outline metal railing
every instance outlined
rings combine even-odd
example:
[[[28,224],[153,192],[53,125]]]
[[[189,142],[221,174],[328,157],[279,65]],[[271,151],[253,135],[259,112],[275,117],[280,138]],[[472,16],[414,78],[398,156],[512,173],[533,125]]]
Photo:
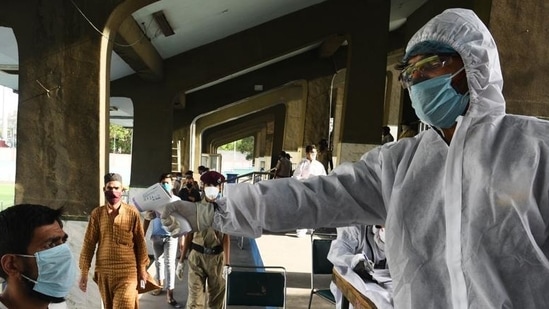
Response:
[[[253,184],[264,180],[268,180],[272,178],[273,174],[273,173],[269,171],[267,172],[251,172],[246,174],[238,175],[238,176],[226,179],[225,183],[248,183],[248,182]]]

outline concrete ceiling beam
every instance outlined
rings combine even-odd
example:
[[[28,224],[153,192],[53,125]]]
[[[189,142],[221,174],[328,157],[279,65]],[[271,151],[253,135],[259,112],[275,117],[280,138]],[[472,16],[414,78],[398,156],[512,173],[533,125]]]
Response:
[[[328,58],[334,55],[341,46],[345,44],[347,39],[344,35],[335,34],[330,36],[323,41],[318,50],[319,50],[319,57],[322,58]]]
[[[157,50],[151,43],[149,39],[142,30],[131,15],[122,22],[119,28],[115,42],[113,45],[113,49],[136,73],[140,77],[145,81],[156,82],[162,81],[164,77],[164,71],[163,60]]]

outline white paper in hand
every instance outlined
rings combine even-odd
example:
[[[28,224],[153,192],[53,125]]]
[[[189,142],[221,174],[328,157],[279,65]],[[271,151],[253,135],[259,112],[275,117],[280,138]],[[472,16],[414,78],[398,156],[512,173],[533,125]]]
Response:
[[[133,203],[140,212],[149,210],[153,210],[157,211],[161,213],[164,206],[171,201],[171,197],[162,187],[159,183],[155,183],[155,184],[147,188],[131,199]]]

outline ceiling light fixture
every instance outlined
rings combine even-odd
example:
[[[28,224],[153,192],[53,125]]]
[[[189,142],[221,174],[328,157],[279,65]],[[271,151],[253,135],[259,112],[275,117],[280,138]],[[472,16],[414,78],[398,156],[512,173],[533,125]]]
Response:
[[[166,18],[162,10],[157,12],[153,13],[153,17],[163,34],[167,37],[172,35],[175,34],[173,29]]]

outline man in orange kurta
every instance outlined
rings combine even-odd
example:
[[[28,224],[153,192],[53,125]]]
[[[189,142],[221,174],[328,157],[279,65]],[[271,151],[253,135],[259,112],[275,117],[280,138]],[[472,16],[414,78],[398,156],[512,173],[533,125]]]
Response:
[[[146,280],[149,261],[140,214],[133,206],[123,203],[121,197],[123,189],[121,175],[109,172],[104,178],[105,182],[104,192],[107,203],[94,209],[91,213],[80,256],[79,264],[81,272],[80,289],[85,292],[87,288],[88,275],[92,259],[96,253],[94,280],[98,286],[105,309],[138,309],[138,293],[137,289],[139,280]]]

